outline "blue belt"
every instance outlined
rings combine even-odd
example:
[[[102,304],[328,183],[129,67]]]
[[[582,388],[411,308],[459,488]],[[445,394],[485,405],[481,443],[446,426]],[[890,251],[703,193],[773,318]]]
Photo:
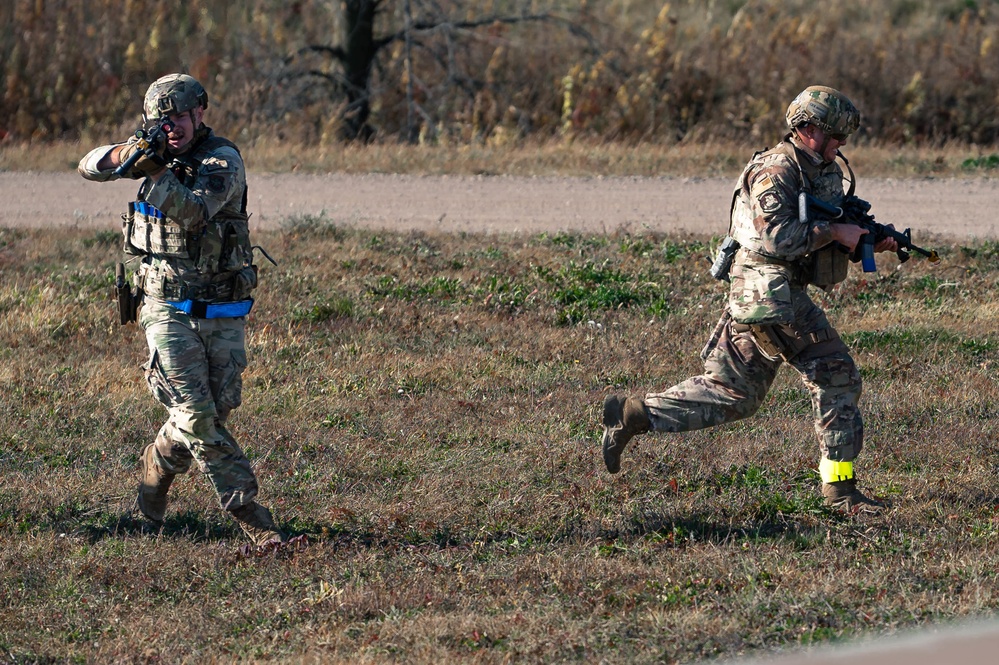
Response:
[[[248,315],[254,303],[253,298],[241,301],[217,303],[210,303],[195,300],[171,301],[165,301],[177,310],[198,318],[210,319],[243,317]]]

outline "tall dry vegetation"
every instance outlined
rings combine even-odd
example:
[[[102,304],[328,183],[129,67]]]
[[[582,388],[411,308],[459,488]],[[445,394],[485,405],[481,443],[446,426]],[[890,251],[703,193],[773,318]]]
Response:
[[[768,141],[779,130],[788,100],[806,85],[819,82],[842,88],[863,108],[865,120],[860,136],[893,142],[993,144],[999,137],[999,5],[993,0],[848,0],[818,4],[809,2],[612,0],[608,2],[474,0],[470,2],[413,0],[414,21],[429,28],[416,31],[413,55],[416,114],[423,140],[506,143],[521,138],[588,137],[605,140],[699,141],[707,136]],[[145,86],[158,75],[183,69],[203,81],[218,104],[211,114],[216,127],[244,141],[264,135],[309,142],[333,142],[344,98],[336,83],[341,70],[331,59],[303,47],[340,45],[344,26],[338,3],[330,0],[191,0],[181,3],[156,3],[139,0],[17,0],[0,8],[0,132],[16,141],[102,136],[134,125]],[[397,39],[380,51],[372,83],[373,122],[382,138],[405,137],[407,119],[403,41]],[[400,2],[386,2],[375,26],[376,38],[399,33],[403,24]],[[495,22],[475,29],[454,29],[456,22],[523,15],[550,15],[551,21]]]
[[[354,231],[325,216],[303,216],[257,238],[281,264],[262,267],[262,288],[249,326],[245,402],[230,421],[262,480],[262,497],[292,534],[306,534],[313,544],[305,550],[247,559],[235,550],[243,537],[217,506],[208,484],[197,472],[174,483],[165,528],[150,533],[127,512],[136,487],[138,455],[166,414],[145,391],[139,367],[148,351],[139,331],[117,327],[107,295],[121,240],[110,231],[69,230],[58,234],[0,228],[0,609],[0,662],[396,662],[413,663],[690,662],[702,657],[756,654],[992,613],[999,607],[999,517],[996,366],[999,335],[994,297],[999,279],[999,246],[994,242],[942,247],[939,267],[914,258],[897,271],[894,256],[879,255],[880,275],[854,274],[835,294],[818,296],[858,359],[864,380],[865,449],[857,467],[865,486],[895,504],[884,517],[850,519],[831,512],[821,504],[808,396],[796,374],[785,367],[757,417],[724,427],[685,434],[641,437],[628,451],[620,476],[604,472],[598,447],[600,401],[610,391],[638,393],[668,386],[700,369],[696,356],[724,301],[724,288],[705,277],[708,238],[653,235],[435,235]]]

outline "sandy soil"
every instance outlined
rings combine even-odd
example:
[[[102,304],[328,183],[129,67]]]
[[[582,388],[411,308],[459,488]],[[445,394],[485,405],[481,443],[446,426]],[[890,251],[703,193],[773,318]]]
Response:
[[[732,182],[728,179],[613,178],[551,178],[366,175],[340,175],[250,174],[248,179],[252,228],[274,228],[289,216],[325,214],[331,221],[369,228],[507,233],[576,230],[591,232],[613,231],[619,228],[722,234],[726,229]],[[913,229],[914,240],[933,235],[963,239],[999,237],[999,180],[979,179],[861,179],[857,194],[874,203],[872,211],[880,222]],[[136,189],[134,181],[92,183],[73,173],[2,172],[0,178],[0,226],[47,226],[116,227],[120,213]]]

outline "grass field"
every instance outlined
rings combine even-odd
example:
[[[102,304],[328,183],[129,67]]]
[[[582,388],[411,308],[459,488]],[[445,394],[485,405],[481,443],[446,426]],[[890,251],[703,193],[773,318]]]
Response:
[[[532,236],[388,234],[353,230],[322,216],[286,219],[280,231],[255,237],[281,264],[262,267],[262,288],[248,330],[249,367],[244,377],[244,404],[229,421],[261,478],[262,498],[292,535],[306,535],[309,547],[258,557],[239,554],[240,530],[218,509],[208,483],[196,472],[175,482],[164,529],[152,533],[130,514],[139,453],[166,416],[142,385],[145,342],[138,329],[117,327],[108,293],[120,243],[115,233],[69,230],[54,238],[37,231],[0,229],[0,530],[0,662],[228,662],[239,659],[340,662],[689,662],[706,657],[758,654],[992,613],[999,604],[999,504],[996,445],[999,244],[941,245],[942,263],[934,268],[916,258],[897,271],[892,256],[879,255],[881,273],[866,279],[858,271],[833,295],[815,295],[854,351],[864,377],[867,442],[857,470],[865,486],[894,503],[884,516],[850,518],[822,507],[807,393],[792,370],[785,368],[760,413],[750,420],[703,432],[637,439],[617,477],[603,471],[598,448],[600,401],[609,393],[660,390],[700,370],[697,355],[724,302],[723,287],[706,276],[710,237],[542,235]]]

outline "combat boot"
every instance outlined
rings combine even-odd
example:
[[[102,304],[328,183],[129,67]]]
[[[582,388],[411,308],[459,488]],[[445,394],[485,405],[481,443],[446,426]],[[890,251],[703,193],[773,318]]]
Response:
[[[822,491],[827,506],[847,512],[879,513],[886,507],[885,503],[865,495],[856,487],[856,478],[849,479],[823,484]]]
[[[267,544],[284,542],[287,538],[274,521],[271,512],[265,507],[254,501],[250,503],[229,511],[238,522],[240,526],[256,547],[260,547]]]
[[[639,398],[630,397],[625,399],[615,395],[610,395],[605,399],[603,407],[603,420],[604,430],[602,441],[604,462],[609,473],[616,474],[620,469],[620,457],[629,441],[636,435],[650,432],[651,424],[643,403]]]
[[[136,504],[140,512],[149,520],[157,525],[162,523],[167,504],[167,492],[175,476],[164,472],[155,462],[155,444],[150,443],[144,450],[141,456],[141,478],[138,490]]]

